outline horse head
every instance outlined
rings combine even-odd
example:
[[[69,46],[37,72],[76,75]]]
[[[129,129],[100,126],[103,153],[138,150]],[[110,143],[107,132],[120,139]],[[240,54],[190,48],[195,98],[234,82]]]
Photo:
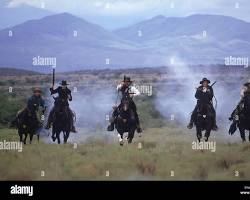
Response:
[[[198,116],[200,116],[204,118],[205,119],[212,115],[211,108],[209,104],[205,103],[200,103],[197,111],[198,112]]]
[[[121,107],[124,112],[128,112],[130,108],[130,102],[131,100],[129,96],[126,95],[122,98],[121,103]]]

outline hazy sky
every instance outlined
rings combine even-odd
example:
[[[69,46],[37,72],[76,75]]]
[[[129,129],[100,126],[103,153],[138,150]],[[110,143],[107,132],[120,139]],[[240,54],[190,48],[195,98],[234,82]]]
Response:
[[[218,14],[230,16],[242,19],[250,22],[250,0],[10,0],[8,7],[16,7],[23,3],[38,7],[42,7],[55,12],[68,12],[82,17],[90,21],[101,25],[107,28],[112,29],[129,25],[145,19],[151,18],[159,14],[167,16],[185,16],[198,13],[205,14]]]

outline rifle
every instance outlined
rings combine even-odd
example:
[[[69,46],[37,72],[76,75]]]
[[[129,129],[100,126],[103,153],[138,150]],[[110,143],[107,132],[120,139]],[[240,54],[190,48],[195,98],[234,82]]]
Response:
[[[52,86],[54,89],[55,79],[55,68],[53,68],[53,73]]]
[[[218,82],[216,81],[210,86],[212,87]]]

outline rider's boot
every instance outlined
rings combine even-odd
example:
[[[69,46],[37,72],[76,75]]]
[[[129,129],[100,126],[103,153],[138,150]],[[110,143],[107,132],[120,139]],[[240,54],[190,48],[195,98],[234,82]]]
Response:
[[[139,123],[137,124],[137,128],[136,131],[137,129],[137,133],[142,133],[142,130]]]
[[[45,127],[45,129],[49,130],[51,126],[51,122],[48,121]]]
[[[134,110],[136,123],[136,129],[137,133],[142,133],[142,130],[140,126],[140,122],[138,114],[136,110]]]
[[[76,133],[77,133],[77,132],[74,125],[71,127],[71,132]]]
[[[214,126],[213,124],[212,130],[217,131],[218,129],[218,127],[215,120],[214,122]]]
[[[232,113],[230,117],[229,118],[230,121],[234,120],[237,112],[237,107]]]
[[[114,131],[114,122],[113,122],[112,123],[111,122],[107,128],[107,131]]]
[[[212,129],[212,130],[217,131],[218,129],[218,127],[215,123]]]
[[[117,116],[117,115],[116,111],[114,111],[111,118],[110,119],[109,124],[107,128],[107,131],[114,131],[114,126]]]
[[[187,126],[188,129],[192,129],[193,127],[193,121],[192,118]]]
[[[212,129],[213,131],[217,131],[218,129],[217,122],[216,124],[216,119],[214,119],[214,121]]]

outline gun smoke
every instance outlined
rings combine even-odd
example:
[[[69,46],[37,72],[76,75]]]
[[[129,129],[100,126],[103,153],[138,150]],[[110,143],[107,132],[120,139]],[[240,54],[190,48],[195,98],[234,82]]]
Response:
[[[230,124],[228,119],[231,113],[236,106],[240,99],[240,90],[244,81],[240,76],[235,76],[235,74],[230,74],[230,72],[222,74],[219,68],[215,67],[198,71],[187,65],[183,62],[177,57],[172,57],[171,59],[172,61],[170,66],[166,69],[166,73],[169,73],[169,77],[168,81],[164,84],[159,85],[157,89],[158,91],[155,103],[156,108],[159,110],[164,117],[170,120],[171,116],[174,116],[174,119],[184,127],[188,124],[191,114],[196,104],[195,93],[196,89],[199,85],[200,81],[205,77],[210,79],[212,85],[216,81],[217,81],[213,88],[216,99],[213,99],[213,105],[215,106],[217,114],[217,122],[219,129],[217,133],[212,133],[217,134],[228,138],[228,131]],[[234,139],[239,139],[239,132],[234,135]]]

